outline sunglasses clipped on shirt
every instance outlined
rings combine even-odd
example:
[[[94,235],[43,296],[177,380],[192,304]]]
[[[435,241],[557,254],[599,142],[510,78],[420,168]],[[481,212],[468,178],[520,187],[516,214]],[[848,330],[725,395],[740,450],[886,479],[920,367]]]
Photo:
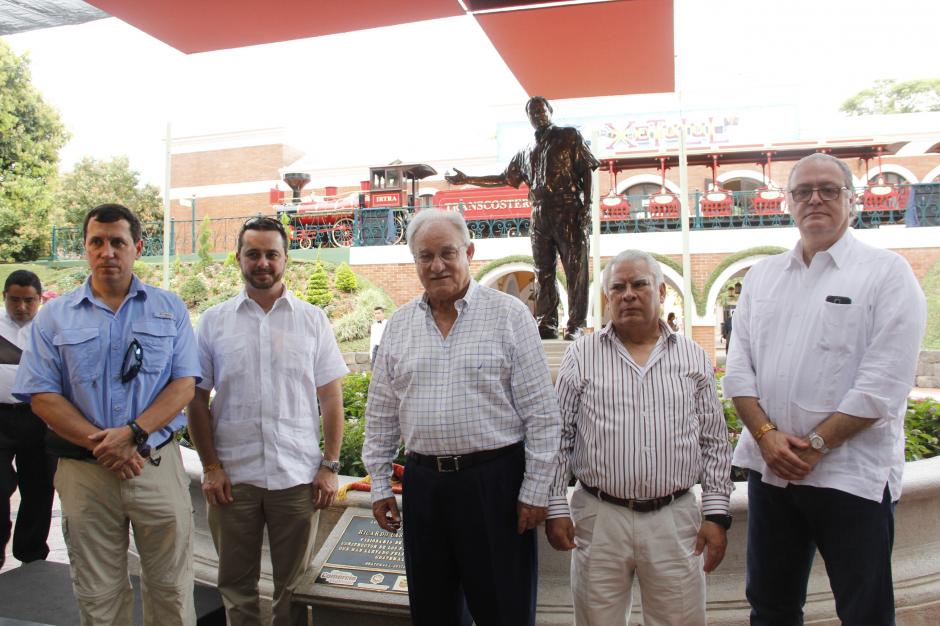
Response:
[[[121,382],[126,384],[135,378],[138,374],[141,368],[143,361],[143,348],[138,339],[133,338],[125,353],[121,369]]]

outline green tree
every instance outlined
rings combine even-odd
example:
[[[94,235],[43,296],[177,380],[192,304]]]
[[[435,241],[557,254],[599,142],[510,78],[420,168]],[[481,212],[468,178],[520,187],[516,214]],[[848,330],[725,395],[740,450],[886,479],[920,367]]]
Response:
[[[839,110],[849,115],[867,115],[940,111],[940,79],[922,79],[899,82],[892,79],[876,80],[872,87],[863,90],[843,102]]]
[[[41,95],[31,83],[28,56],[16,56],[5,41],[0,40],[0,260],[22,261],[35,259],[46,250],[49,233],[49,213],[52,193],[49,185],[56,175],[59,151],[68,138],[56,110],[44,101]]]
[[[329,277],[322,263],[317,261],[308,279],[305,294],[305,299],[310,303],[317,306],[324,307],[332,301],[333,297],[329,283]]]
[[[356,276],[347,263],[343,261],[336,270],[335,279],[335,285],[337,289],[346,293],[354,293],[358,288],[358,281]]]
[[[131,169],[127,156],[119,156],[109,160],[97,160],[91,157],[84,157],[74,165],[73,169],[60,177],[54,196],[55,211],[53,217],[59,225],[81,225],[87,211],[103,203],[119,203],[133,210],[142,222],[163,220],[163,201],[159,189],[153,184],[140,185],[140,173]]]
[[[212,264],[211,250],[212,244],[211,222],[207,214],[204,218],[199,228],[198,235],[198,246],[197,253],[199,257],[199,265],[202,270]]]

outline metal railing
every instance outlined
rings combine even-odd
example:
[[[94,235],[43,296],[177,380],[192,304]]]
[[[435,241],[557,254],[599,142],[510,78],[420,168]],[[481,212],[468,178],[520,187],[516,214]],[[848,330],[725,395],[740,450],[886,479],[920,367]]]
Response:
[[[361,208],[300,219],[285,211],[291,248],[392,245],[402,243],[407,224],[414,212],[414,207],[398,208]],[[699,230],[780,228],[794,225],[783,192],[771,190],[745,192],[697,191],[690,194],[690,229]],[[858,229],[869,229],[887,225],[904,225],[908,227],[940,226],[940,183],[895,186],[874,186],[856,190],[859,198],[851,225]],[[604,196],[601,201],[601,234],[617,234],[680,230],[678,197],[671,194],[661,194],[656,196]],[[501,209],[463,211],[473,238],[528,237],[531,223],[527,211]],[[209,223],[211,253],[235,250],[238,231],[248,216],[212,219]],[[200,245],[193,245],[193,236],[199,237],[203,221],[172,220],[170,234],[170,255],[193,253]],[[52,259],[82,258],[81,228],[54,227],[52,231]],[[163,222],[143,223],[144,255],[161,255],[163,250]]]

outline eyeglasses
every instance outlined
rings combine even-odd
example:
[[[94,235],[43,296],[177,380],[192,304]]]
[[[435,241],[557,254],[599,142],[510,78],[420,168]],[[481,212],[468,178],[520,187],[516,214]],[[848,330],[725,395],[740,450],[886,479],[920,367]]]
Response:
[[[143,350],[142,346],[136,338],[134,338],[125,353],[121,370],[121,383],[127,383],[134,379],[138,374],[141,368],[143,360]],[[133,358],[133,363],[130,362]]]
[[[841,186],[826,185],[819,187],[801,187],[789,190],[791,195],[796,202],[806,202],[810,200],[814,192],[817,192],[820,198],[825,201],[832,201],[838,199],[842,191],[851,189],[849,187]]]
[[[436,254],[429,251],[422,251],[414,255],[414,258],[417,263],[423,265],[430,265],[436,257],[440,257],[445,263],[453,262],[459,257],[460,251],[464,246],[457,248],[449,247],[443,249],[440,253]]]

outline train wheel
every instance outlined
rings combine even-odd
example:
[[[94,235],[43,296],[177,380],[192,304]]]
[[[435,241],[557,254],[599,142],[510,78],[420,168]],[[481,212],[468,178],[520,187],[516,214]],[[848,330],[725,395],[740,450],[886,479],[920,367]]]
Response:
[[[298,246],[303,249],[309,249],[313,246],[314,238],[309,236],[309,232],[308,234],[305,230],[298,241]]]
[[[400,243],[404,237],[406,228],[404,219],[401,215],[397,215],[394,220],[395,234],[393,241],[391,243],[392,245]]]
[[[346,218],[342,218],[334,223],[330,234],[330,238],[334,245],[338,247],[350,247],[353,242],[353,233],[354,223],[352,219]]]

